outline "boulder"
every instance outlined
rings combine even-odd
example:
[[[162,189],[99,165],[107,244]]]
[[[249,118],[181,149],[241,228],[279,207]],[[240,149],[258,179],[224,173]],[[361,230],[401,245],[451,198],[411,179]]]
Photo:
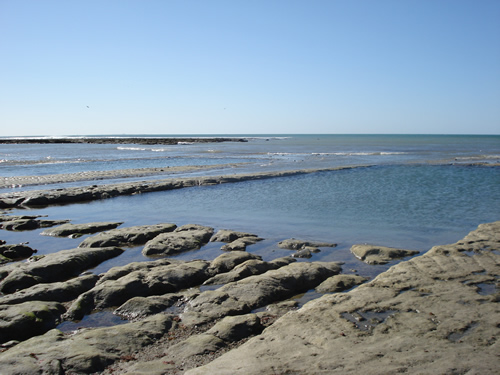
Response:
[[[385,264],[395,259],[403,258],[409,256],[415,255],[419,253],[419,251],[400,249],[393,248],[389,247],[364,244],[356,244],[351,247],[351,252],[359,259],[363,261],[368,264]]]
[[[235,342],[256,334],[260,334],[264,328],[260,320],[256,314],[244,314],[246,315],[230,316],[225,317],[218,322],[209,330],[205,333],[213,335],[226,342]]]
[[[13,244],[9,245],[3,244],[5,245],[0,245],[0,255],[1,255],[12,260],[17,260],[24,259],[28,258],[37,251],[30,247],[23,244]]]
[[[316,291],[319,293],[335,293],[344,291],[352,288],[357,285],[361,284],[368,280],[367,278],[361,276],[355,275],[346,275],[336,275],[329,278],[316,287]]]
[[[115,247],[107,247],[109,248],[79,249],[63,250],[56,253],[46,255],[35,262],[19,263],[7,269],[7,272],[2,274],[3,280],[0,281],[0,291],[3,293],[11,293],[41,283],[49,283],[66,280],[76,276],[86,270],[94,267],[104,261],[117,256],[123,253],[122,249]]]
[[[165,223],[161,224],[137,226],[115,229],[100,233],[94,236],[86,238],[78,247],[95,247],[118,246],[135,246],[143,244],[162,233],[173,231],[176,227],[176,225],[171,223]]]
[[[33,336],[42,334],[55,327],[60,318],[61,314],[65,311],[64,306],[56,302],[30,301],[12,305],[0,304],[0,343],[4,343],[13,340],[25,340]]]
[[[157,256],[174,255],[182,252],[199,249],[209,241],[213,234],[214,229],[210,227],[190,224],[179,227],[172,232],[160,234],[153,239],[147,242],[142,251],[143,255],[148,256]]]
[[[95,223],[75,224],[68,223],[57,227],[45,230],[39,234],[41,235],[61,237],[71,237],[75,238],[85,234],[91,234],[103,231],[117,228],[120,225],[124,223],[120,222],[93,222]]]

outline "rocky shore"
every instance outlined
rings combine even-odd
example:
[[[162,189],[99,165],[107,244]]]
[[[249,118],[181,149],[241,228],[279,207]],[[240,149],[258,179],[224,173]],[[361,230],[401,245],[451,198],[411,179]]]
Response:
[[[388,374],[405,373],[434,374],[494,374],[500,365],[499,347],[500,323],[500,222],[481,225],[462,240],[454,244],[434,247],[425,254],[397,264],[371,281],[360,276],[343,274],[341,264],[330,262],[297,262],[292,256],[266,261],[246,250],[227,251],[228,245],[248,238],[248,247],[260,239],[255,234],[193,225],[178,227],[172,223],[116,229],[121,223],[63,224],[51,232],[67,235],[110,229],[87,238],[78,248],[32,258],[28,262],[7,264],[0,267],[0,374],[59,374],[82,373],[125,374]],[[105,260],[118,256],[129,246],[154,244],[162,254],[196,249],[208,242],[220,242],[222,253],[213,260],[182,261],[166,258],[114,267],[100,276],[84,272]],[[124,324],[65,332],[56,329],[60,322],[78,320],[95,311],[110,311],[125,320]],[[412,255],[402,250],[365,245],[362,249],[368,263],[376,264],[396,257]],[[289,239],[276,245],[297,252],[335,246],[330,243]],[[312,289],[324,295],[298,309],[292,297]],[[359,254],[359,246],[353,246],[353,254]]]
[[[372,280],[343,269],[341,264],[333,262],[311,262],[303,259],[337,244],[292,238],[277,242],[276,248],[291,250],[289,256],[266,261],[250,251],[262,239],[258,234],[191,224],[178,226],[174,223],[122,227],[122,222],[103,222],[72,224],[67,220],[52,220],[42,216],[14,215],[12,210],[111,198],[115,196],[318,172],[322,170],[300,170],[294,171],[170,179],[0,194],[0,206],[6,210],[0,216],[0,230],[20,231],[44,228],[41,235],[77,238],[86,235],[76,248],[39,256],[26,244],[0,244],[0,374],[236,374],[495,374],[500,366],[500,221],[481,225],[456,244],[436,246],[418,257],[415,251],[358,243],[351,247],[352,256],[367,264],[384,264],[395,259],[404,259]],[[150,260],[112,268],[96,276],[89,270],[137,246],[142,246],[142,254]],[[119,324],[71,330],[62,328],[95,313],[106,313],[122,319]],[[221,254],[213,260],[176,261],[171,255],[199,249],[214,243],[220,244]],[[294,297],[311,290],[323,296],[300,307]]]
[[[244,138],[212,137],[211,138],[197,137],[183,137],[179,138],[175,137],[99,137],[56,137],[52,138],[40,137],[24,137],[20,138],[0,138],[0,144],[74,144],[79,143],[102,144],[129,144],[152,145],[173,145],[180,144],[226,142],[247,142],[248,140]]]

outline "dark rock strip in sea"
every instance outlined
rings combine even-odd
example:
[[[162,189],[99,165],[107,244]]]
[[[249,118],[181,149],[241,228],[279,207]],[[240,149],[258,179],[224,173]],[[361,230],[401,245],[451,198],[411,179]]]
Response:
[[[52,205],[68,204],[109,198],[117,196],[138,194],[150,192],[170,190],[194,186],[211,185],[282,177],[321,172],[367,167],[368,166],[351,166],[347,167],[338,167],[319,169],[312,169],[285,171],[252,173],[246,174],[181,178],[174,178],[161,180],[123,183],[103,185],[95,185],[83,187],[78,187],[44,190],[25,191],[0,194],[0,208],[31,207],[42,207]]]
[[[156,145],[160,144],[165,145],[169,145],[195,143],[207,143],[230,142],[247,142],[248,140],[244,138],[229,138],[223,137],[203,138],[193,137],[189,138],[159,137],[146,138],[138,137],[78,137],[56,138],[39,138],[35,137],[31,138],[27,137],[27,138],[0,138],[0,144],[67,144],[80,143],[103,144],[131,144],[152,145]]]

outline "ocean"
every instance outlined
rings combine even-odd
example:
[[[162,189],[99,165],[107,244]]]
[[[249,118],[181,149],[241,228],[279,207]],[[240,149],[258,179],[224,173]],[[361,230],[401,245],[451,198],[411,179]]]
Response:
[[[14,210],[13,214],[47,215],[48,219],[68,219],[75,223],[99,221],[121,221],[126,226],[171,222],[180,225],[192,223],[255,233],[266,240],[247,248],[267,260],[292,254],[289,250],[278,249],[277,243],[287,237],[338,243],[337,248],[325,248],[307,261],[344,261],[344,273],[356,272],[372,278],[396,262],[381,266],[368,266],[358,260],[348,251],[353,244],[366,243],[417,250],[423,253],[436,245],[456,242],[481,223],[500,220],[500,136],[418,135],[224,135],[228,137],[247,138],[248,142],[201,143],[168,145],[103,144],[0,144],[0,177],[30,176],[139,168],[161,168],[196,165],[217,165],[213,169],[171,173],[152,176],[38,185],[4,187],[0,193],[32,189],[50,189],[125,181],[136,181],[197,175],[216,175],[351,166],[356,168],[253,181],[207,186],[121,197],[86,203],[25,210]],[[42,230],[18,232],[0,231],[0,238],[10,243],[28,242],[40,255],[76,247],[85,237],[77,239],[45,237],[39,234]],[[101,273],[112,267],[135,261],[149,261],[141,253],[142,246],[128,249],[124,255],[101,264],[92,272]],[[212,259],[221,253],[220,244],[211,243],[200,250],[178,255],[180,259]],[[162,135],[135,135],[133,137],[157,137]]]

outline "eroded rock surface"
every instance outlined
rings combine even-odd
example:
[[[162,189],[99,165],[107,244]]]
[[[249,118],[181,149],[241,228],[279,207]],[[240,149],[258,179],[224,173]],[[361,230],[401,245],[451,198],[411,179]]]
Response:
[[[355,275],[336,275],[329,278],[322,283],[316,287],[316,291],[320,293],[335,293],[344,291],[352,288],[357,285],[359,285],[368,280],[366,278],[361,276]]]
[[[0,246],[0,255],[8,259],[6,261],[11,261],[29,258],[32,255],[37,251],[28,246],[23,244],[12,244],[8,245],[4,244]]]
[[[498,319],[500,312],[498,288],[490,288],[490,294],[485,294],[481,287],[487,283],[497,285],[500,275],[500,222],[483,225],[456,244],[435,247],[422,256],[397,264],[371,281],[347,293],[334,293],[310,302],[299,310],[285,315],[260,335],[204,366],[187,371],[188,375],[213,374],[285,374],[393,374],[397,373],[442,374],[462,373],[493,374],[500,368],[499,348],[500,328]]]
[[[96,247],[119,246],[131,246],[143,244],[162,233],[174,231],[177,226],[171,223],[162,223],[164,224],[146,225],[122,228],[110,230],[85,239],[78,247]]]
[[[409,256],[415,255],[419,253],[419,251],[400,249],[393,248],[389,247],[364,244],[356,244],[351,247],[351,252],[359,259],[363,261],[368,264],[385,264],[395,259],[403,258]]]
[[[174,231],[167,233],[162,233],[146,243],[142,251],[145,256],[159,256],[172,255],[183,252],[193,250],[197,250],[207,243],[208,243],[213,234],[214,229],[210,227],[192,224],[188,224],[175,229]]]
[[[124,224],[121,222],[93,222],[95,223],[73,224],[67,223],[57,227],[45,230],[39,234],[43,235],[61,237],[77,237],[86,234],[91,234],[103,231],[117,228],[119,225]]]
[[[97,265],[106,260],[110,259],[123,253],[122,249],[115,247],[109,247],[105,248],[85,249],[78,249],[64,250],[51,254],[45,256],[34,262],[20,263],[3,268],[0,274],[0,291],[3,293],[11,293],[41,283],[49,283],[66,280],[79,274],[84,271]]]

